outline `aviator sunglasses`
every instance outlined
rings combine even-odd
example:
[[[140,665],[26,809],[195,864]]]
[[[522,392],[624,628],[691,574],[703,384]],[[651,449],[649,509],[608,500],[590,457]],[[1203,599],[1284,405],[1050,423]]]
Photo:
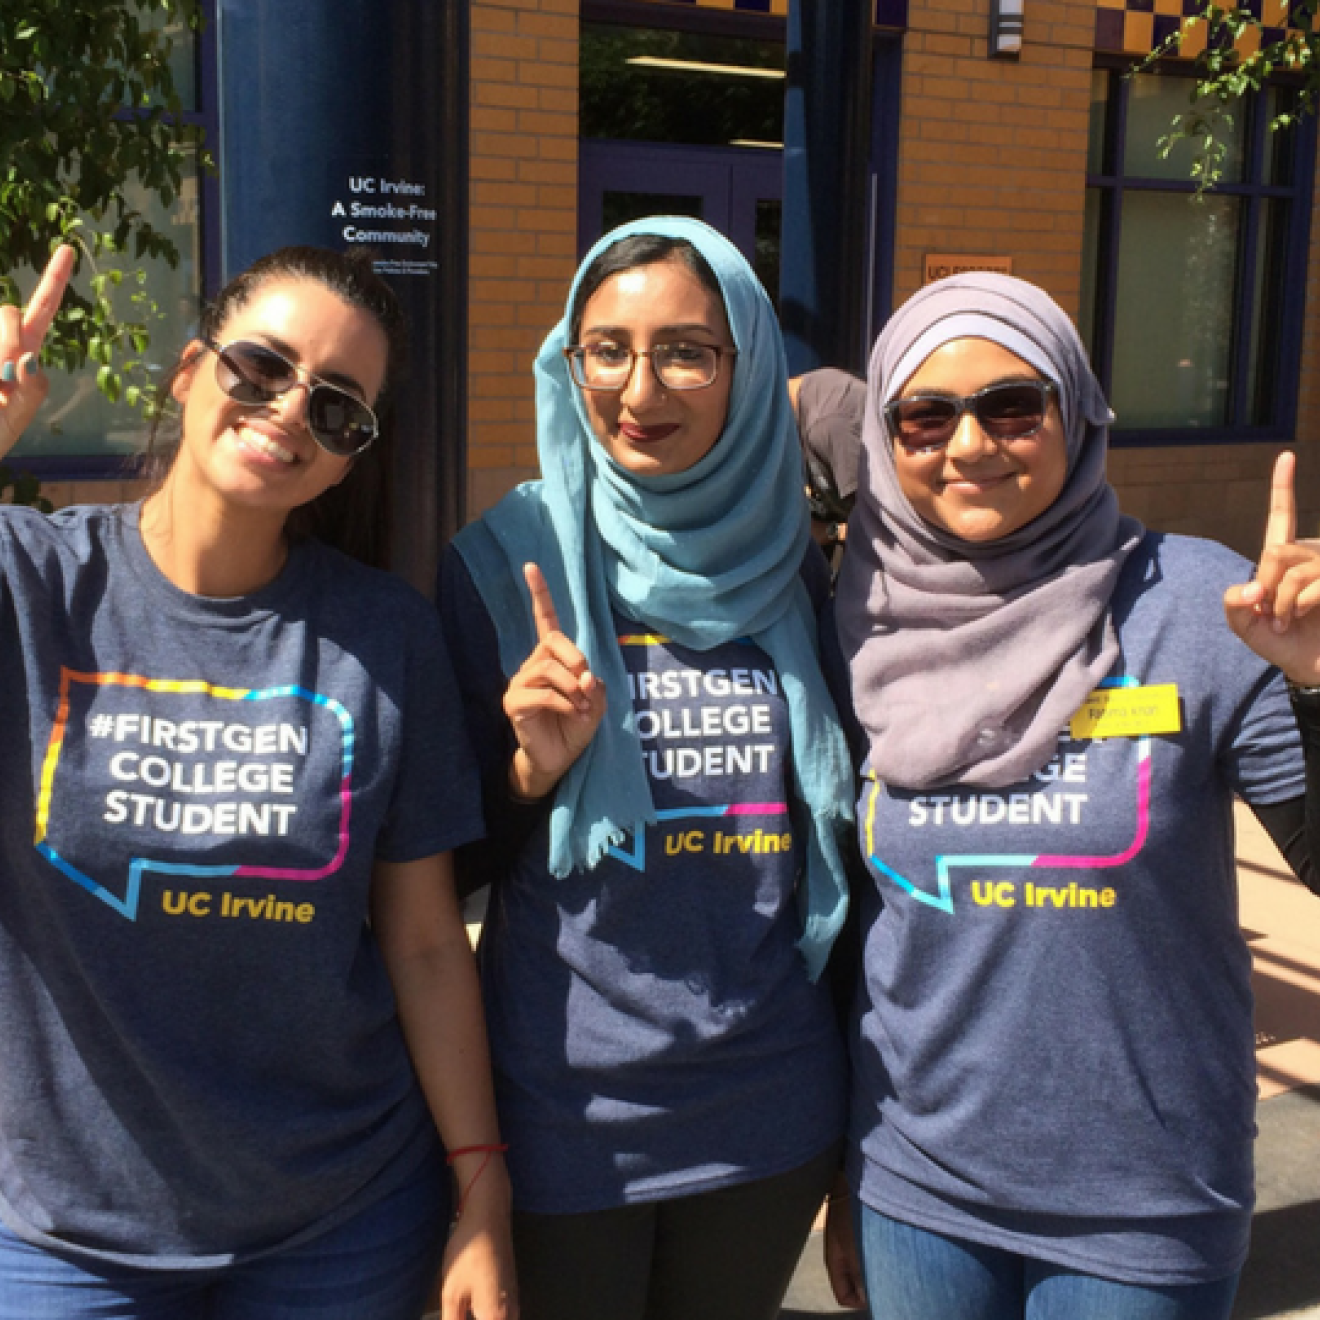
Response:
[[[1050,397],[1058,392],[1054,383],[1046,380],[1025,380],[992,384],[972,395],[961,397],[942,394],[918,394],[893,400],[883,406],[891,436],[907,450],[915,452],[942,449],[952,440],[964,414],[971,413],[984,433],[993,440],[1015,440],[1030,437],[1041,429],[1046,419]]]
[[[304,381],[308,382],[307,426],[318,445],[333,457],[350,458],[364,451],[378,435],[378,420],[370,406],[343,389],[295,366],[279,353],[264,344],[244,340],[222,345],[208,339],[204,343],[217,356],[217,383],[228,397],[241,404],[257,406],[267,404]]]

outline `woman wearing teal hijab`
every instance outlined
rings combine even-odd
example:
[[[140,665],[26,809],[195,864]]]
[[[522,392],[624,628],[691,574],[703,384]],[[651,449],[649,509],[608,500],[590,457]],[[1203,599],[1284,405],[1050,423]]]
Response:
[[[520,1283],[526,1320],[772,1320],[835,1164],[843,1119],[842,1053],[821,972],[847,903],[838,841],[846,831],[851,777],[838,719],[818,666],[815,615],[829,576],[812,543],[782,346],[772,307],[749,265],[725,239],[695,220],[656,217],[615,230],[590,251],[536,363],[540,480],[521,487],[458,538],[443,570],[442,607],[485,777],[491,845],[470,860],[495,884],[481,952],[490,1030],[515,1199]]]

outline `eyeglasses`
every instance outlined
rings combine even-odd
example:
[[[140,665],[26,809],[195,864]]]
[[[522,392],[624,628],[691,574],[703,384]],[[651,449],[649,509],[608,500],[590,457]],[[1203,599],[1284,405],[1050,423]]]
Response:
[[[648,357],[661,388],[674,391],[693,390],[710,386],[717,379],[722,357],[737,355],[737,348],[684,343],[656,344],[649,350],[638,350],[606,341],[585,345],[573,346],[563,350],[574,382],[583,389],[601,391],[622,391],[631,379],[638,358]]]
[[[216,381],[227,396],[239,403],[254,406],[268,404],[304,381],[308,382],[307,426],[316,442],[326,453],[347,459],[364,451],[376,438],[379,428],[377,416],[366,403],[343,389],[297,367],[272,348],[256,342],[239,340],[223,346],[207,339],[206,346],[217,355]]]
[[[1035,435],[1044,425],[1051,396],[1058,392],[1054,383],[1046,380],[1028,380],[993,384],[969,396],[961,397],[942,394],[919,394],[894,400],[884,405],[884,412],[891,436],[908,451],[916,452],[942,449],[952,440],[964,414],[970,412],[986,435],[995,440],[1019,440]]]

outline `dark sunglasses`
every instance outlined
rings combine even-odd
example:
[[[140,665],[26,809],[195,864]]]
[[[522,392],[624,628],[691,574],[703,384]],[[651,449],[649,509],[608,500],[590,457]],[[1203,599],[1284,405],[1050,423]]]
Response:
[[[206,339],[206,346],[217,355],[217,383],[228,397],[241,404],[257,406],[267,404],[304,381],[309,383],[306,425],[321,449],[337,457],[352,457],[364,451],[378,435],[377,416],[367,404],[347,391],[295,366],[274,349],[259,343],[241,340],[223,346]]]
[[[941,449],[952,440],[965,413],[971,413],[985,434],[995,440],[1015,440],[1030,437],[1041,429],[1047,416],[1050,397],[1058,392],[1051,381],[1029,380],[993,384],[969,396],[962,397],[940,394],[918,394],[894,400],[884,405],[884,412],[891,436],[907,450],[916,451]]]

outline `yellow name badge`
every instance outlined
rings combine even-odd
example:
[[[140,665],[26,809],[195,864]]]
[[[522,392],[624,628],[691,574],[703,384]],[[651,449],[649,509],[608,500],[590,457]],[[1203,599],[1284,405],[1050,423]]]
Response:
[[[1075,740],[1098,739],[1177,733],[1181,731],[1181,712],[1176,683],[1146,686],[1094,689],[1070,722],[1070,734]]]

